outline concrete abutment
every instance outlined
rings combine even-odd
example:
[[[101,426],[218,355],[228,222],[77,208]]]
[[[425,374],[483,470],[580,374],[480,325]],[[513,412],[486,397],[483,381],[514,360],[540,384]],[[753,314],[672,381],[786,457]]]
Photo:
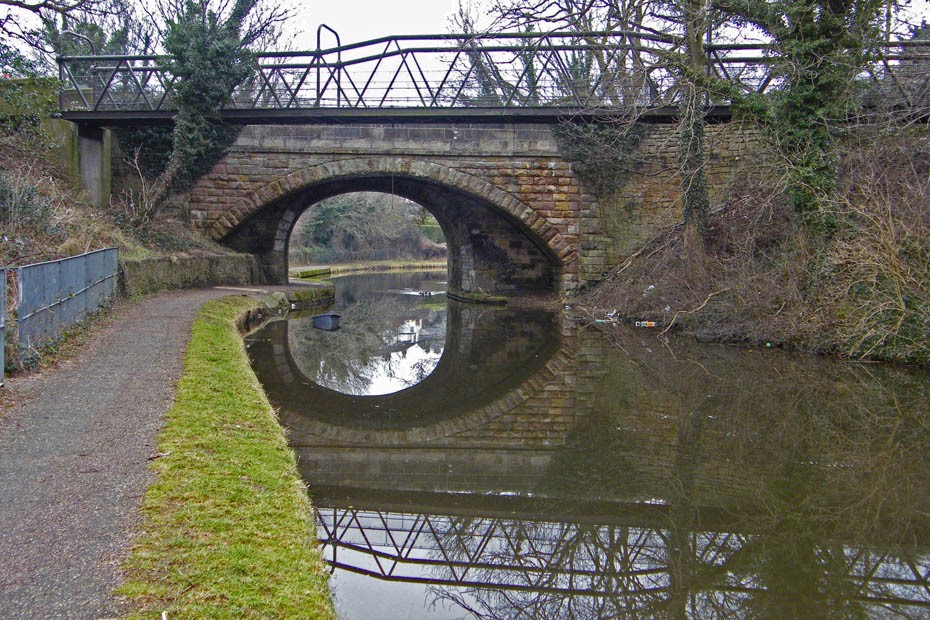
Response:
[[[112,132],[107,129],[88,126],[78,126],[78,166],[81,179],[91,201],[98,206],[103,207],[108,204],[112,191],[112,168],[111,164],[112,142]]]

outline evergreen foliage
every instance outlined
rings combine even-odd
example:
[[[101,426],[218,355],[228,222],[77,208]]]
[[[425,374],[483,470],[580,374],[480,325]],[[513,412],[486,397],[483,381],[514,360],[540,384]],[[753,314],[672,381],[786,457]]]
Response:
[[[76,56],[98,54],[125,54],[136,49],[131,43],[132,23],[127,12],[120,21],[110,24],[94,22],[84,17],[80,19],[44,20],[40,31],[36,33],[39,42],[53,51],[55,55],[68,56]]]
[[[741,98],[731,93],[736,103],[758,120],[770,133],[787,163],[787,197],[808,231],[817,236],[829,236],[836,229],[836,219],[826,206],[826,201],[836,194],[837,160],[835,148],[840,123],[844,121],[856,99],[856,76],[869,57],[868,41],[878,39],[882,10],[887,4],[885,0],[726,0],[719,6],[738,26],[749,25],[756,27],[772,38],[775,48],[772,77],[781,86],[768,95]]]
[[[705,169],[705,126],[703,106],[698,105],[699,93],[695,93],[690,97],[683,98],[681,103],[678,135],[679,141],[678,159],[682,198],[683,219],[686,225],[693,226],[703,241],[707,231],[707,220],[710,207],[707,181]]]
[[[647,125],[640,123],[603,123],[593,122],[587,123],[565,122],[555,126],[555,133],[561,153],[572,163],[572,168],[586,186],[591,188],[600,199],[608,199],[624,185],[630,173],[639,167],[640,161],[634,155],[642,140],[647,134]]]
[[[5,79],[34,76],[37,72],[37,66],[35,62],[23,55],[21,51],[4,41],[0,40],[0,75]]]
[[[32,131],[37,129],[40,120],[50,112],[55,104],[55,83],[52,79],[39,77],[39,67],[36,62],[26,57],[16,48],[0,41],[0,112],[0,131]]]
[[[173,153],[166,170],[171,189],[182,189],[191,185],[197,178],[210,169],[228,145],[235,140],[240,127],[222,125],[218,113],[229,101],[233,90],[249,76],[254,68],[252,55],[242,42],[241,30],[248,14],[256,4],[256,0],[237,0],[225,19],[206,5],[190,0],[186,0],[183,11],[169,24],[164,45],[171,58],[167,71],[174,76],[172,96],[178,108],[173,135]]]
[[[139,172],[143,175],[146,180],[153,180],[163,173],[167,166],[171,156],[173,145],[173,130],[169,127],[129,127],[127,128],[118,128],[115,133],[121,150],[126,157],[136,160],[140,168]]]
[[[0,81],[0,131],[16,131],[22,133],[39,133],[39,122],[50,114],[57,104],[56,93],[56,81],[49,78],[32,77]]]

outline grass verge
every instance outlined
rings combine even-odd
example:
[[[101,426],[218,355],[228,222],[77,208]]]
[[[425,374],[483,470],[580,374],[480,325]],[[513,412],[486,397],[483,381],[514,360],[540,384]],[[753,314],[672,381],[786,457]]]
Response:
[[[124,566],[127,578],[118,593],[134,603],[132,618],[190,618],[334,618],[325,565],[319,555],[311,506],[296,469],[296,462],[272,409],[250,367],[236,323],[249,311],[262,307],[259,301],[242,297],[231,297],[206,304],[195,321],[175,404],[168,413],[158,441],[159,458],[152,464],[156,479],[144,495],[142,529]]]
[[[398,260],[394,261],[367,261],[351,263],[342,263],[327,265],[321,265],[296,269],[289,272],[291,277],[311,279],[320,277],[342,275],[360,272],[414,271],[424,270],[445,270],[447,265],[447,261],[409,260],[405,261]]]

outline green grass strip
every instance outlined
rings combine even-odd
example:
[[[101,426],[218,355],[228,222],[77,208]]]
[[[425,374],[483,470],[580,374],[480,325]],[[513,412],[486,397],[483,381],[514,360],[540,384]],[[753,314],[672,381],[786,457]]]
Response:
[[[321,561],[309,499],[297,472],[295,458],[273,411],[248,362],[236,321],[248,311],[260,307],[260,301],[236,296],[206,304],[195,321],[176,401],[168,414],[157,445],[162,456],[152,464],[156,478],[143,499],[143,528],[124,567],[128,578],[118,592],[137,606],[130,618],[186,618],[285,618],[328,619],[334,617],[325,564]]]
[[[347,263],[336,263],[326,266],[327,276],[333,276],[364,272],[418,271],[438,271],[447,269],[447,261],[425,260],[389,260],[387,261],[363,261]],[[289,277],[312,279],[320,276],[305,276],[304,273],[310,273],[314,269],[290,271]]]
[[[331,275],[332,271],[329,267],[324,267],[322,268],[317,268],[301,270],[296,273],[296,277],[303,279],[326,277]]]

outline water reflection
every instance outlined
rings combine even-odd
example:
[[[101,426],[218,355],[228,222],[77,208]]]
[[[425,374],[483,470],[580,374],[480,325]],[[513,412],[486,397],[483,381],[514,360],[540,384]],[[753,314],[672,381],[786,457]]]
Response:
[[[370,275],[363,278],[371,284],[371,296],[361,296],[355,277],[337,287],[337,309],[342,316],[340,330],[333,332],[314,330],[309,318],[315,311],[298,314],[294,320],[272,322],[249,339],[249,349],[257,375],[280,411],[281,418],[290,429],[292,440],[300,444],[304,435],[313,437],[330,432],[347,436],[357,429],[374,430],[435,428],[436,424],[488,406],[546,366],[559,347],[558,333],[553,330],[553,316],[546,312],[519,312],[446,302],[444,296],[403,295],[396,292],[426,284],[417,274],[390,274],[381,281]],[[371,394],[372,376],[380,386],[396,379],[404,365],[395,364],[386,376],[371,372],[403,352],[411,359],[429,356],[436,364],[414,367],[414,372],[403,378],[404,389],[384,394]],[[418,333],[403,332],[414,322],[424,327]]]
[[[344,394],[357,395],[383,395],[403,390],[425,379],[435,368],[442,354],[445,341],[446,306],[441,281],[418,274],[402,274],[374,281],[377,289],[360,298],[356,290],[373,276],[339,280],[341,328],[338,332],[328,333],[313,328],[311,311],[294,314],[287,323],[288,349],[301,375],[313,383]]]
[[[404,609],[408,617],[555,618],[924,618],[930,615],[930,427],[930,377],[889,367],[846,364],[785,353],[671,343],[668,347],[637,332],[583,329],[568,320],[493,313],[471,307],[448,312],[446,350],[433,375],[441,370],[451,350],[461,351],[435,384],[431,378],[406,392],[419,392],[403,425],[370,422],[367,416],[345,417],[319,399],[303,413],[288,395],[269,390],[274,401],[287,403],[286,419],[319,513],[320,535],[336,571],[336,597],[347,617],[388,617],[386,609]],[[278,338],[278,363],[256,361],[256,369],[281,368],[288,339]],[[372,594],[372,579],[408,584]],[[285,384],[262,373],[266,387]],[[452,396],[467,391],[466,407]],[[522,374],[511,367],[534,361]]]
[[[322,508],[320,512],[321,534],[334,567],[391,581],[427,584],[432,600],[451,603],[479,618],[799,618],[927,617],[927,555],[890,553],[841,543],[807,545],[812,541],[788,536],[775,540],[758,533],[677,530],[659,527],[540,521],[520,517],[494,518]]]

